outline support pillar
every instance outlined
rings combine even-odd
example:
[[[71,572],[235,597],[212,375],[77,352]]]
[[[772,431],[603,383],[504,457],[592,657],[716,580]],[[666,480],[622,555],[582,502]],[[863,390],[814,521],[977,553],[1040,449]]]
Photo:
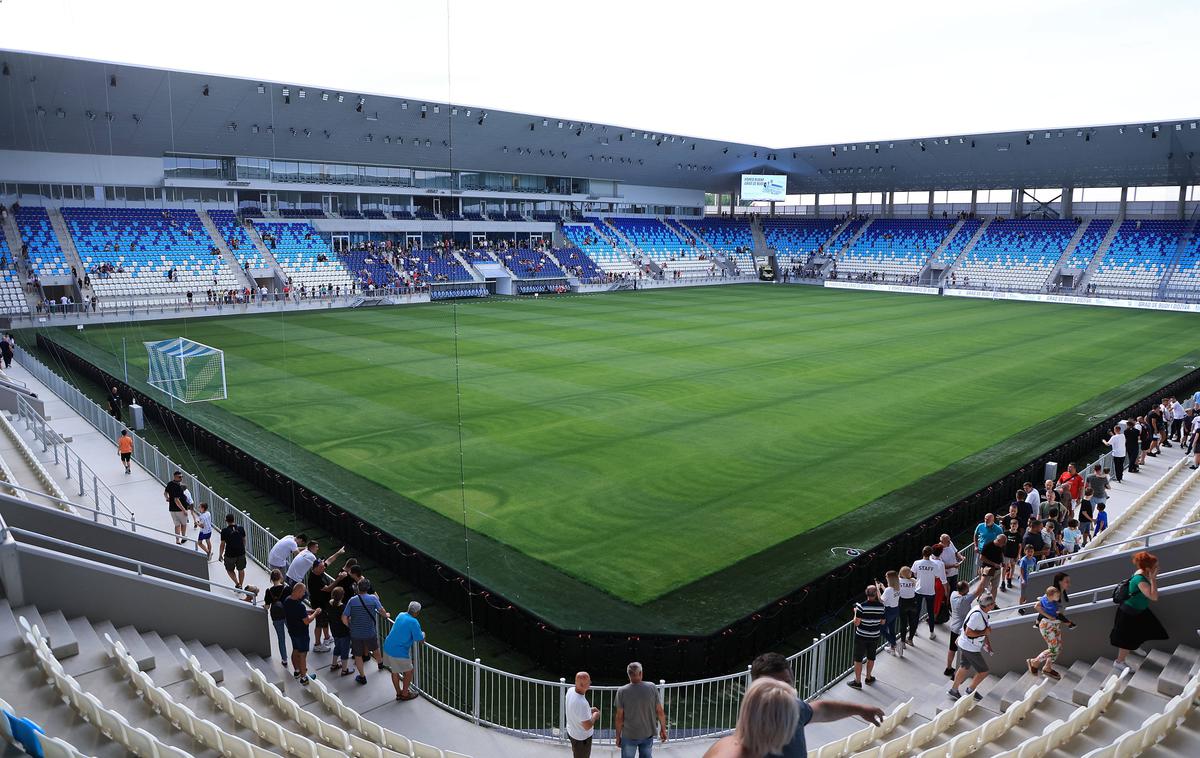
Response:
[[[927,213],[927,218],[933,218],[934,214],[934,190],[930,189],[928,192]]]
[[[1065,187],[1060,191],[1062,192],[1060,204],[1060,217],[1070,219],[1074,218],[1073,207],[1073,188],[1069,187]]]
[[[977,213],[977,194],[978,190],[972,189],[970,192],[970,200],[969,213],[972,217]]]
[[[1127,208],[1127,203],[1128,187],[1122,186],[1120,194],[1118,213],[1118,222],[1124,220]]]
[[[1024,195],[1025,189],[1017,187],[1014,191],[1013,202],[1012,200],[1010,215],[1011,218],[1020,218],[1023,213]]]
[[[1181,220],[1186,219],[1186,201],[1187,185],[1180,185],[1179,190],[1177,209],[1177,218]]]

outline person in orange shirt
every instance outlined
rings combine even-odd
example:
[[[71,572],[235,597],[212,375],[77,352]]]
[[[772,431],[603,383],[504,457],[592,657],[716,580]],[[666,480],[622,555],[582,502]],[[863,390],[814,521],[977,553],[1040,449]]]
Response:
[[[127,430],[122,430],[118,439],[118,450],[120,459],[124,466],[126,475],[131,474],[131,460],[133,452],[133,441]]]

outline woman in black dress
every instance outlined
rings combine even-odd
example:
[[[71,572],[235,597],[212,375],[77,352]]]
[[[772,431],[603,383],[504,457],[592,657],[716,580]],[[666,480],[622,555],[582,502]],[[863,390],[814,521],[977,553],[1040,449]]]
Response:
[[[1125,660],[1130,651],[1138,648],[1147,641],[1168,639],[1169,635],[1161,623],[1149,608],[1150,603],[1158,599],[1157,577],[1159,570],[1158,558],[1145,550],[1134,554],[1132,561],[1138,569],[1128,581],[1128,598],[1118,606],[1109,642],[1119,650],[1115,665],[1118,671],[1129,668]]]

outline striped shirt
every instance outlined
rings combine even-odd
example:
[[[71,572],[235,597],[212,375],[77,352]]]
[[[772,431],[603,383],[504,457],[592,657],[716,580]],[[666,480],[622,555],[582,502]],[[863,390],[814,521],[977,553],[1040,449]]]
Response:
[[[861,601],[855,604],[855,616],[860,622],[855,628],[855,635],[866,638],[879,638],[884,622],[885,610],[883,605],[877,601]]]

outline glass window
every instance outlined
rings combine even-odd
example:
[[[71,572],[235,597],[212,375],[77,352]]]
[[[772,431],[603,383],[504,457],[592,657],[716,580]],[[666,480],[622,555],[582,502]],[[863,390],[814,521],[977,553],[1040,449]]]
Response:
[[[1005,204],[1012,202],[1013,190],[1008,189],[1002,190],[979,190],[977,193],[977,203],[989,203],[994,204],[998,203]]]
[[[1156,201],[1160,202],[1169,201],[1177,201],[1179,197],[1179,186],[1151,186],[1149,187],[1133,187],[1129,188],[1127,196],[1127,201]]]

